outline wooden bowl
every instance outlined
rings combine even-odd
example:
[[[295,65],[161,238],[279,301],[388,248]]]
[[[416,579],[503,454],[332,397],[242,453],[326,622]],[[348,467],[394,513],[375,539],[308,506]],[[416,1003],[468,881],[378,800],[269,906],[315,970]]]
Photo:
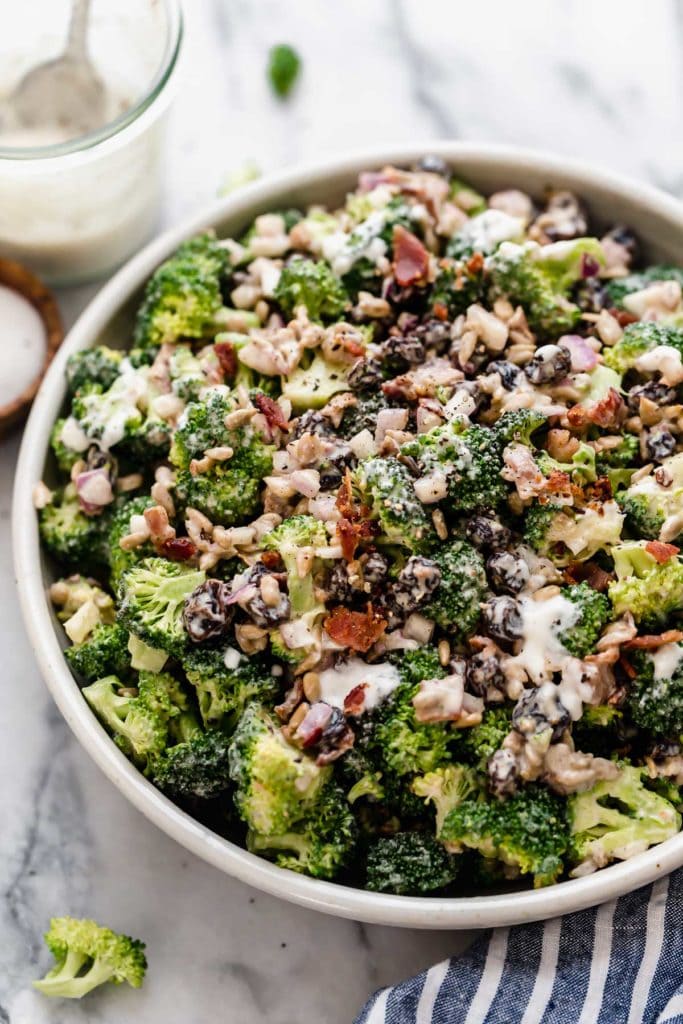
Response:
[[[54,295],[42,282],[39,278],[21,264],[11,260],[0,258],[0,283],[18,293],[34,307],[42,319],[45,328],[46,340],[45,356],[42,364],[34,379],[20,395],[5,405],[0,405],[0,437],[5,436],[9,429],[24,419],[29,409],[46,371],[64,336],[61,315]]]

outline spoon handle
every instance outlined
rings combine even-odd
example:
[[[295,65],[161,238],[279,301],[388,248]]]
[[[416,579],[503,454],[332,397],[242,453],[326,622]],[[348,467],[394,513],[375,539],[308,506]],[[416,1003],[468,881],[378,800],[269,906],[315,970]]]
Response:
[[[66,47],[64,52],[66,56],[79,59],[87,59],[87,33],[89,16],[90,0],[73,0],[72,11]]]

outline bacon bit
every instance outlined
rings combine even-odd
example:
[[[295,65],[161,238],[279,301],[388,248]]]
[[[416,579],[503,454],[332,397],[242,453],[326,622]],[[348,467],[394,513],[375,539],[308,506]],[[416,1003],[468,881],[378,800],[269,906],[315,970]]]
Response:
[[[683,631],[674,629],[664,631],[661,635],[645,635],[636,637],[631,640],[624,643],[622,647],[632,649],[653,649],[661,646],[665,644],[677,643],[683,640]]]
[[[482,252],[475,252],[469,259],[465,265],[468,274],[475,275],[481,272],[484,268],[484,258]]]
[[[369,601],[366,612],[351,611],[341,606],[336,607],[324,621],[324,628],[333,641],[356,652],[366,653],[383,634],[388,622],[377,612]]]
[[[231,342],[218,342],[214,344],[214,349],[221,368],[226,377],[234,377],[237,371],[237,358],[234,346]]]
[[[607,572],[601,568],[594,562],[589,561],[587,562],[575,562],[571,563],[564,569],[563,574],[565,581],[569,584],[577,584],[583,582],[598,592],[605,592],[610,582],[615,578],[613,574]]]
[[[394,273],[397,283],[403,288],[425,280],[429,267],[429,256],[427,251],[420,240],[413,234],[400,225],[396,225],[393,231]]]
[[[346,715],[354,717],[358,717],[363,711],[365,707],[365,693],[368,683],[360,683],[355,687],[345,696],[343,709]]]
[[[619,325],[623,328],[630,324],[638,321],[638,317],[624,310],[620,310],[614,307],[610,308],[607,312],[618,321]]]
[[[612,487],[608,477],[599,477],[594,483],[586,487],[584,495],[588,500],[601,503],[611,500],[613,496]]]
[[[343,517],[353,520],[357,517],[358,513],[353,497],[351,470],[347,469],[337,495],[336,502],[336,506]]]
[[[605,428],[618,426],[625,414],[625,405],[622,398],[614,388],[610,388],[606,396],[599,401],[589,406],[575,405],[567,411],[567,420],[573,428],[580,428],[589,423]]]
[[[442,321],[448,321],[448,307],[444,303],[440,302],[436,302],[433,307],[433,312],[435,317]]]
[[[629,679],[633,679],[637,676],[637,672],[628,660],[625,655],[621,654],[619,658],[619,663],[621,667]]]
[[[261,561],[266,568],[270,570],[278,568],[281,564],[281,557],[277,551],[264,551],[261,557]]]
[[[168,558],[169,560],[179,562],[186,561],[194,557],[197,552],[195,544],[188,537],[176,537],[165,540],[158,546],[159,554]]]
[[[560,470],[552,470],[545,482],[544,489],[549,492],[555,494],[559,494],[570,493],[572,489],[571,479],[569,474]]]
[[[659,564],[664,564],[679,553],[679,548],[675,545],[658,541],[650,541],[645,544],[645,550],[654,557]]]
[[[375,536],[378,531],[377,523],[366,520],[354,522],[342,516],[337,525],[337,533],[342,549],[343,558],[348,562],[352,561],[359,543],[363,540]]]
[[[260,392],[255,394],[253,399],[254,403],[263,415],[271,428],[276,427],[285,430],[289,430],[289,423],[285,417],[282,409],[278,403],[268,396]]]

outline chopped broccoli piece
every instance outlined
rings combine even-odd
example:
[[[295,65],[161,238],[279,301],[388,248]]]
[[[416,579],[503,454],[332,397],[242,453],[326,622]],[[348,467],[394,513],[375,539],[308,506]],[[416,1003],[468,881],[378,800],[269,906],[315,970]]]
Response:
[[[342,789],[334,781],[329,781],[323,788],[315,801],[295,828],[281,834],[262,835],[250,830],[246,843],[251,851],[274,858],[278,866],[324,879],[333,879],[350,860],[357,841],[357,826]]]
[[[125,500],[116,508],[111,517],[106,542],[107,561],[110,569],[110,583],[113,590],[117,589],[123,573],[142,559],[154,555],[154,549],[151,542],[147,541],[137,547],[125,550],[120,545],[121,540],[132,532],[131,527],[131,519],[135,516],[142,516],[146,509],[153,507],[154,502],[148,495],[141,495],[131,499]]]
[[[669,614],[683,608],[683,562],[677,558],[672,558],[661,564],[646,550],[646,541],[622,543],[612,551],[617,579],[609,585],[608,594],[616,616],[630,611],[637,622],[658,623],[664,622]]]
[[[455,879],[458,867],[456,859],[447,853],[443,846],[430,835],[417,832],[406,832],[378,838],[368,850],[367,859],[367,887],[370,891],[393,893],[400,895],[420,895],[442,889]]]
[[[116,676],[107,676],[85,687],[82,692],[89,705],[114,737],[115,742],[124,753],[144,765],[149,758],[163,753],[169,739],[168,724],[169,714],[161,705],[162,701],[153,699],[149,702],[141,695],[124,688],[124,693],[120,693],[121,683]]]
[[[287,97],[292,89],[300,72],[301,62],[299,55],[294,48],[287,44],[276,44],[270,49],[268,67],[268,78],[275,93],[281,98]]]
[[[291,402],[294,413],[300,413],[310,409],[322,408],[337,393],[350,390],[347,381],[347,367],[329,363],[320,355],[316,355],[308,366],[299,366],[283,380],[282,395]]]
[[[151,647],[174,654],[181,654],[187,645],[187,635],[184,629],[182,616],[185,599],[206,579],[204,572],[183,568],[178,564],[157,557],[144,559],[124,572],[119,585],[119,621]]]
[[[668,800],[646,788],[644,784],[644,769],[623,764],[617,778],[598,782],[592,789],[570,796],[568,803],[568,814],[571,834],[570,855],[574,863],[599,868],[614,860],[626,859],[668,839],[679,831],[682,818]]]
[[[437,312],[446,311],[449,319],[464,314],[469,306],[477,302],[482,298],[484,287],[484,278],[483,269],[470,269],[467,263],[444,259],[439,262],[439,269],[432,290],[430,300],[431,308]]]
[[[461,730],[461,741],[457,751],[458,757],[474,765],[478,770],[485,771],[490,758],[500,747],[511,729],[511,711],[508,707],[496,706],[485,708],[481,723],[476,726]]]
[[[674,348],[683,355],[683,331],[672,326],[652,321],[641,321],[627,325],[624,331],[623,336],[617,344],[610,348],[606,347],[603,351],[604,362],[610,368],[622,374],[634,366],[638,358],[648,351],[656,347],[665,346]]]
[[[633,434],[625,434],[618,445],[613,448],[604,448],[596,454],[596,470],[599,475],[607,474],[611,469],[629,469],[637,464],[640,452],[640,445],[639,438]]]
[[[404,444],[401,449],[402,454],[415,459],[423,476],[435,473],[443,474],[447,477],[448,497],[447,507],[459,513],[469,512],[481,508],[495,508],[505,499],[509,487],[501,475],[503,468],[502,445],[497,432],[485,426],[473,425],[463,431],[454,420],[427,432]]]
[[[214,729],[205,733],[198,731],[185,741],[170,747],[161,755],[153,759],[149,773],[154,784],[174,798],[206,800],[219,796],[230,787],[228,756],[229,738],[222,730]]]
[[[618,501],[626,516],[627,523],[639,536],[650,539],[657,539],[665,521],[672,516],[678,516],[683,510],[683,452],[663,460],[661,467],[668,481],[665,487],[660,485],[652,471],[639,479],[635,484],[631,484],[623,493],[619,494]]]
[[[435,810],[435,836],[439,838],[444,823],[450,811],[478,790],[480,786],[475,772],[471,767],[459,764],[451,764],[415,778],[411,784],[412,791],[427,803],[433,803]],[[493,736],[493,730],[488,730],[489,734],[483,745],[489,747]],[[477,760],[481,760],[481,750],[473,751]],[[471,729],[463,732],[470,733],[476,731]]]
[[[337,432],[343,440],[349,440],[366,428],[374,436],[377,424],[377,417],[379,412],[390,407],[389,403],[381,390],[355,396],[357,400],[356,404],[344,410],[341,425]]]
[[[264,537],[263,544],[266,550],[277,552],[284,563],[287,574],[287,583],[293,617],[298,617],[313,610],[317,605],[314,589],[315,562],[305,577],[300,576],[297,566],[297,556],[302,548],[326,547],[329,541],[325,526],[321,521],[310,515],[297,515],[288,518]],[[317,565],[321,564],[318,558]]]
[[[624,517],[615,501],[607,501],[598,508],[588,506],[583,509],[575,509],[550,503],[532,505],[525,514],[524,529],[525,541],[539,554],[550,559],[560,567],[574,561],[585,561],[601,550],[609,551],[620,542]]]
[[[349,306],[349,297],[340,281],[336,278],[328,264],[323,261],[314,261],[297,257],[289,262],[283,269],[274,292],[274,298],[279,304],[287,318],[291,318],[298,306],[305,306],[310,320],[321,321],[336,321]]]
[[[250,426],[231,428],[225,426],[225,417],[236,408],[234,398],[215,389],[201,402],[188,405],[173,440],[169,459],[178,469],[175,493],[180,504],[200,510],[214,522],[230,525],[243,521],[257,511],[262,480],[271,470],[273,447],[264,443],[259,434]],[[233,453],[230,459],[214,464],[208,471],[192,474],[191,460],[202,458],[206,450],[224,446],[232,447]]]
[[[109,624],[100,623],[96,625],[89,637],[83,642],[67,648],[65,652],[66,659],[73,670],[88,682],[92,682],[105,676],[112,675],[125,678],[131,670],[131,658],[128,649],[128,632],[119,623]]]
[[[34,987],[46,996],[66,998],[80,998],[100,985],[110,982],[117,985],[125,982],[135,989],[142,985],[147,966],[144,950],[145,944],[128,936],[117,933],[90,920],[62,917],[51,919],[49,931],[44,936],[46,944],[57,962],[41,980],[33,982]]]
[[[586,583],[574,584],[562,590],[562,596],[578,607],[579,617],[571,626],[558,635],[564,647],[575,657],[582,658],[592,652],[599,637],[610,618],[610,603],[607,597],[593,589]]]
[[[287,833],[298,822],[305,818],[318,797],[331,772],[331,767],[319,767],[312,758],[287,742],[280,727],[264,709],[252,703],[247,707],[233,735],[229,749],[230,777],[236,785],[235,804],[240,815],[251,831],[267,836]]]
[[[674,643],[665,649],[660,647],[658,653],[673,654],[672,662],[663,669],[660,662],[660,672],[664,671],[663,675],[656,671],[657,662],[652,652],[644,651],[632,652],[632,660],[638,674],[630,681],[628,705],[632,719],[639,727],[656,735],[676,740],[683,735],[683,646]]]
[[[362,462],[356,470],[355,479],[360,489],[363,500],[369,507],[373,518],[377,519],[386,541],[403,546],[414,552],[420,552],[428,548],[436,536],[431,520],[415,493],[411,474],[403,464],[393,457],[385,458],[374,457]]]
[[[445,630],[465,637],[474,631],[480,616],[480,606],[486,595],[487,581],[484,562],[479,552],[465,540],[454,540],[435,549],[430,556],[440,571],[440,582],[431,599],[421,610],[424,615],[432,619]]]
[[[51,432],[50,439],[50,445],[57,461],[58,466],[61,471],[65,473],[70,474],[72,468],[77,461],[83,458],[83,452],[71,448],[62,441],[62,436],[67,419],[59,417],[56,421]]]
[[[412,650],[406,650],[390,655],[389,660],[397,666],[402,682],[414,687],[424,680],[439,678],[443,677],[446,673],[440,661],[438,650],[435,646],[426,645]]]
[[[567,848],[568,839],[564,804],[560,799],[538,785],[527,785],[517,794],[503,801],[482,795],[463,800],[448,813],[440,834],[441,840],[447,843],[447,848],[457,851],[464,847],[477,850],[486,858],[497,859],[517,869],[520,873],[533,875],[535,888],[554,883],[563,871],[563,855]]]
[[[490,298],[505,297],[514,305],[521,304],[524,309],[531,328],[542,336],[556,336],[570,332],[580,318],[580,309],[567,298],[568,289],[580,278],[582,262],[588,258],[604,264],[604,258],[600,244],[596,239],[580,238],[567,242],[559,242],[544,246],[528,243],[520,245],[505,241],[487,260],[487,271],[490,281]]]
[[[143,300],[137,314],[134,336],[134,345],[144,348],[174,342],[180,338],[197,338],[210,337],[216,329],[216,315],[222,306],[221,280],[228,266],[228,252],[209,232],[184,242],[175,253],[157,269],[147,284]]]
[[[419,687],[411,683],[401,683],[379,707],[373,716],[372,729],[368,739],[369,751],[380,759],[383,775],[390,779],[397,776],[420,774],[432,771],[451,760],[450,745],[457,740],[457,735],[444,723],[425,724],[417,720],[412,700]],[[442,678],[446,671],[439,666],[439,670],[431,673],[429,678]]]
[[[498,437],[506,444],[513,442],[524,444],[528,447],[533,447],[532,435],[547,424],[547,416],[539,410],[529,409],[520,409],[503,413],[497,422],[494,429]]]
[[[683,268],[669,265],[654,265],[624,277],[612,279],[606,282],[605,286],[609,302],[619,308],[623,308],[625,298],[632,293],[643,290],[652,284],[661,281],[677,281],[683,288]]]
[[[596,460],[596,453],[594,448],[583,441],[568,463],[563,463],[553,458],[544,451],[537,455],[536,462],[543,475],[548,477],[554,472],[562,472],[571,476],[574,483],[580,485],[593,482],[597,479]]]
[[[194,644],[182,657],[182,666],[189,681],[196,690],[201,715],[205,725],[221,724],[223,728],[233,725],[251,701],[269,704],[273,703],[278,694],[280,686],[278,678],[271,673],[269,664],[255,657],[246,658],[233,649],[227,652],[239,660],[237,666],[229,668],[226,662],[226,651]]]
[[[64,489],[55,493],[49,503],[39,511],[39,526],[41,539],[46,547],[53,555],[67,564],[82,569],[90,569],[106,564],[106,545],[105,540],[110,518],[108,510],[96,516],[87,516],[81,509],[75,486],[69,483]]]
[[[623,711],[612,705],[585,705],[580,719],[572,724],[572,737],[577,750],[610,759],[624,742],[623,727]]]
[[[79,351],[70,356],[67,362],[66,375],[69,391],[72,395],[90,390],[96,385],[104,392],[110,388],[120,373],[120,366],[123,356],[122,352],[102,345]]]

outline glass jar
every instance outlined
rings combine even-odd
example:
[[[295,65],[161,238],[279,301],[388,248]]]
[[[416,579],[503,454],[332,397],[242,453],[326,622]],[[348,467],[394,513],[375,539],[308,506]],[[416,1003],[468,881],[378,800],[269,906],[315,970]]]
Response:
[[[9,116],[0,124],[0,255],[22,262],[53,284],[70,284],[98,278],[115,268],[150,237],[157,223],[160,208],[163,128],[182,36],[182,19],[178,0],[91,0],[86,34],[88,59],[104,88],[101,122],[84,134],[52,123],[29,127],[12,125]],[[72,12],[72,0],[22,0],[5,21],[0,38],[0,108],[11,112],[17,86],[33,67],[59,57],[66,48]]]

